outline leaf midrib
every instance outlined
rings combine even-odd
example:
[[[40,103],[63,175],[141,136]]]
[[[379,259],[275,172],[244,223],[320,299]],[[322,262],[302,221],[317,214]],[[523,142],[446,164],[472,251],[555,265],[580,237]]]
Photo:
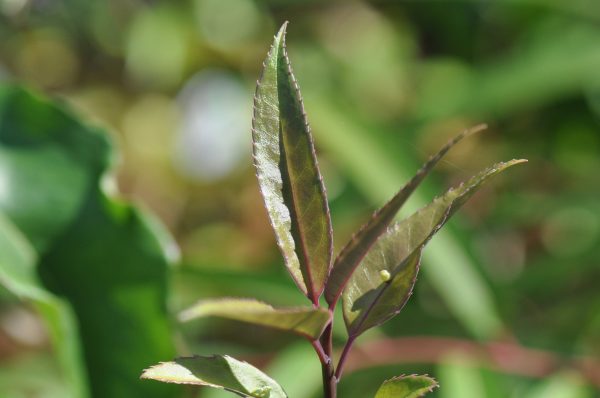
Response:
[[[311,266],[311,260],[308,254],[308,250],[304,233],[304,230],[299,221],[300,210],[298,207],[298,195],[294,186],[291,182],[291,178],[292,174],[286,149],[286,140],[282,130],[281,115],[281,107],[280,110],[280,120],[279,124],[280,132],[280,141],[282,144],[280,148],[280,154],[285,160],[285,168],[284,170],[288,181],[287,185],[290,193],[290,197],[292,200],[290,211],[291,227],[295,231],[299,241],[302,259],[299,259],[300,261],[301,274],[306,277],[305,284],[307,288],[307,292],[312,302],[315,303],[319,300],[316,295]],[[305,272],[302,273],[303,267]]]
[[[357,325],[349,335],[353,338],[357,338],[361,331],[361,328],[366,321],[371,312],[384,294],[393,282],[393,281],[402,270],[402,265],[406,265],[406,261],[412,258],[413,255],[422,248],[422,245],[419,245],[406,257],[398,268],[391,279],[383,287],[374,299],[369,306],[361,316],[360,320]],[[399,308],[405,307],[404,306],[410,297],[410,294],[414,288],[414,282],[412,285],[405,296],[406,296]],[[418,274],[418,268],[421,266],[418,263],[416,266]],[[416,261],[420,263],[420,259]]]

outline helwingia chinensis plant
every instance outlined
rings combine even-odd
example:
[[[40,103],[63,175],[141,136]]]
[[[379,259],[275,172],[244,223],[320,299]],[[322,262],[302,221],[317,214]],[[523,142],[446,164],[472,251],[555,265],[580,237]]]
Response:
[[[180,315],[186,321],[207,316],[216,316],[275,328],[295,333],[306,338],[314,348],[322,367],[324,397],[335,398],[348,354],[356,338],[366,331],[385,322],[399,313],[411,295],[418,273],[423,248],[432,237],[465,202],[491,177],[526,160],[514,160],[493,165],[457,187],[451,189],[415,213],[400,222],[394,222],[395,215],[425,177],[452,147],[467,136],[481,130],[485,126],[477,126],[458,135],[427,161],[410,181],[405,185],[359,229],[334,259],[332,229],[325,187],[319,169],[313,141],[298,86],[292,71],[285,44],[286,22],[275,37],[256,87],[252,128],[254,162],[260,187],[273,229],[287,268],[297,286],[310,302],[310,306],[295,308],[276,308],[253,299],[227,298],[200,302]],[[198,385],[223,389],[243,397],[287,398],[282,387],[255,367],[227,356],[215,355],[181,358],[154,366],[145,371],[141,377],[166,382]],[[436,381],[428,376],[409,375],[386,380],[375,394],[375,398],[403,398],[420,397],[438,386]],[[332,345],[333,313],[341,299],[345,324],[349,337],[337,360]],[[319,304],[323,294],[327,304],[326,308]]]

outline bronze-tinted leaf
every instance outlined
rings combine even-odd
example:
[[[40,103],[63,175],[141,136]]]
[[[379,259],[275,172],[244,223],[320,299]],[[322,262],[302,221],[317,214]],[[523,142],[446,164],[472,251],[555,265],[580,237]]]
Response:
[[[297,83],[293,75],[286,51],[285,42],[286,22],[278,33],[263,66],[262,74],[257,84],[254,103],[253,131],[253,144],[254,162],[260,187],[275,235],[289,271],[299,288],[316,304],[322,292],[330,270],[333,245],[331,224],[325,190],[318,167],[314,146]]]
[[[400,311],[410,294],[416,278],[421,251],[429,240],[464,203],[491,177],[516,164],[524,162],[524,160],[514,160],[504,163],[499,163],[480,173],[458,187],[451,189],[428,205],[402,221],[391,226],[378,240],[352,275],[342,295],[344,319],[350,335],[355,336],[372,327],[379,325],[395,315]],[[382,271],[390,275],[389,280],[382,280]]]
[[[479,125],[465,131],[450,141],[425,163],[408,183],[402,187],[398,193],[387,203],[373,214],[369,221],[363,225],[340,252],[336,259],[325,290],[325,296],[329,304],[334,306],[355,269],[379,237],[393,220],[397,213],[406,201],[427,175],[451,148],[467,136],[485,129],[486,125]]]
[[[224,299],[204,300],[181,313],[180,318],[185,321],[207,316],[215,316],[279,329],[299,334],[313,340],[319,337],[330,320],[330,314],[328,310],[321,308],[303,307],[281,308],[274,308],[268,304],[253,299],[225,298]]]

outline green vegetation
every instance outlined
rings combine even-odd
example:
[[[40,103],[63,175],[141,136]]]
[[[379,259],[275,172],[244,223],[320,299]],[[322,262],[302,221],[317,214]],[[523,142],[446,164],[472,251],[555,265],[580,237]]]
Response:
[[[399,375],[428,374],[440,384],[426,398],[593,398],[600,393],[600,249],[600,182],[596,170],[600,168],[600,9],[597,0],[434,1],[194,0],[172,1],[0,0],[0,398],[231,397],[230,391],[198,385],[177,385],[139,379],[142,370],[179,356],[255,373],[254,382],[228,385],[256,395],[276,394],[264,384],[273,379],[292,398],[323,398],[323,374],[311,340],[331,332],[333,367],[337,366],[351,333],[355,337],[346,351],[338,398],[365,398],[404,388],[390,381]],[[252,164],[252,98],[268,44],[284,20],[290,20],[286,45],[304,100],[328,201],[323,200],[320,184],[307,185],[320,200],[304,204],[313,215],[328,205],[329,217],[305,217],[303,223],[315,223],[311,233],[288,224],[275,238]],[[440,213],[462,203],[442,194],[493,164],[513,157],[530,159],[526,167],[514,167],[478,189],[427,244],[427,249],[408,257],[428,236],[429,226],[413,237],[414,248],[386,246],[384,236],[404,241],[408,223],[438,195],[441,207],[430,207],[431,226],[440,222]],[[336,234],[298,257],[290,244],[331,230]],[[424,173],[411,177],[460,130],[467,135]],[[280,93],[292,100],[284,110],[288,128],[302,129],[292,91]],[[313,307],[328,271],[323,264],[331,264],[337,276]],[[384,250],[393,258],[408,258],[400,268],[373,257]],[[300,134],[298,162],[313,162]],[[331,330],[321,329],[338,294]],[[415,272],[418,278],[409,300],[401,308]],[[276,239],[288,246],[283,257]]]
[[[168,388],[156,389],[133,383],[137,378],[137,368],[174,352],[165,306],[166,294],[167,260],[163,246],[170,243],[161,240],[164,234],[146,214],[102,191],[100,182],[111,163],[111,147],[104,134],[79,122],[72,114],[19,88],[5,87],[0,93],[0,145],[3,194],[0,203],[2,218],[0,280],[9,291],[33,304],[44,318],[66,378],[70,397],[101,396],[130,396],[163,397],[172,396],[173,390]]]
[[[333,262],[333,234],[327,198],[300,92],[287,55],[285,40],[287,22],[280,30],[263,65],[263,70],[256,89],[253,124],[254,161],[260,186],[272,226],[289,272],[298,287],[314,306],[279,310],[255,300],[226,299],[200,303],[181,314],[187,320],[212,315],[290,331],[306,337],[313,346],[322,366],[324,397],[335,398],[347,356],[356,338],[371,328],[380,325],[399,313],[412,293],[418,274],[422,250],[432,237],[487,179],[522,161],[516,160],[495,165],[446,193],[404,220],[389,226],[396,214],[432,168],[461,139],[480,128],[467,131],[451,141],[426,163],[408,183],[385,205],[374,213],[371,218],[348,242]],[[226,357],[194,357],[157,365],[145,371],[142,377],[171,383],[188,384],[221,388],[246,397],[288,397],[278,384],[274,389],[272,380],[249,365]],[[426,376],[399,376],[385,382],[374,397],[417,397],[431,391],[438,383]],[[343,311],[348,337],[336,366],[333,352],[334,310],[340,298],[343,298]],[[329,308],[320,307],[320,296],[323,292]],[[215,368],[215,360],[225,361],[226,365]],[[253,381],[250,386],[245,384],[246,379]]]

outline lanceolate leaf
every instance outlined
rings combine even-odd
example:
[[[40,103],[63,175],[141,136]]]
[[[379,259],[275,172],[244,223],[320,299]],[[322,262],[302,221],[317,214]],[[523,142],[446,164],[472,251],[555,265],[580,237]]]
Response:
[[[430,392],[435,388],[438,387],[438,383],[431,377],[424,375],[411,375],[409,376],[400,376],[385,381],[376,393],[375,398],[416,398],[421,397]]]
[[[325,190],[318,167],[313,143],[298,87],[292,72],[286,52],[285,41],[286,24],[284,24],[276,37],[264,64],[262,74],[258,82],[254,100],[253,135],[254,162],[260,187],[278,244],[283,254],[287,268],[300,289],[315,303],[322,292],[330,269],[333,246],[331,224]]]
[[[414,191],[433,168],[451,148],[467,136],[485,129],[486,125],[479,125],[465,131],[450,141],[435,155],[430,158],[407,184],[386,204],[375,212],[369,221],[362,226],[341,251],[336,259],[325,289],[325,296],[329,304],[334,306],[353,272],[380,235],[384,232],[399,210]]]
[[[313,340],[318,338],[330,320],[330,313],[326,309],[306,307],[284,308],[277,309],[265,303],[252,299],[225,298],[221,299],[202,301],[180,314],[180,318],[185,321],[207,316],[215,316],[284,330],[299,334]]]
[[[381,236],[351,277],[343,293],[343,308],[344,318],[350,335],[355,336],[372,327],[379,325],[398,313],[410,295],[418,270],[418,262],[422,248],[429,240],[446,222],[480,187],[489,178],[516,164],[524,162],[523,160],[514,160],[504,163],[499,163],[473,177],[465,183],[448,191],[442,196],[402,221],[393,225]],[[390,278],[387,282],[381,277],[389,274]]]
[[[205,357],[201,356],[179,358],[171,362],[160,363],[144,371],[141,378],[150,379],[171,383],[197,385],[223,389],[244,397],[267,398],[286,398],[287,396],[281,386],[261,371],[249,364],[227,356],[214,355]]]

